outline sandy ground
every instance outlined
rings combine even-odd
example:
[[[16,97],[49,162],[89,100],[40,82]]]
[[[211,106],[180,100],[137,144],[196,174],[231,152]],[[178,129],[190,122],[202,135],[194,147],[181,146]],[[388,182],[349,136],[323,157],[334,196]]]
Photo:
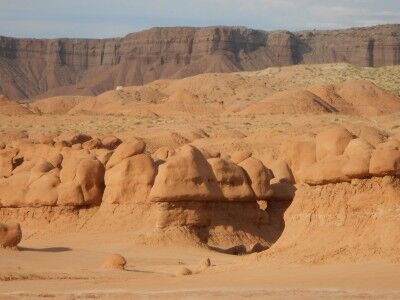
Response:
[[[20,251],[2,251],[0,257],[0,299],[40,299],[44,298],[63,299],[175,299],[179,298],[190,299],[204,298],[227,299],[323,299],[400,299],[400,265],[377,261],[358,264],[309,265],[286,265],[283,258],[281,264],[255,261],[248,257],[227,255],[196,248],[162,247],[156,248],[132,243],[129,235],[75,233],[68,235],[57,235],[49,237],[32,237],[22,242]],[[122,253],[128,262],[126,271],[106,271],[101,268],[102,261],[108,253]],[[175,276],[176,270],[183,265],[190,267],[195,266],[204,257],[209,257],[213,263],[210,268],[198,274],[187,276]]]
[[[67,223],[63,232],[47,233],[24,228],[24,238],[20,245],[20,251],[0,250],[0,299],[180,299],[197,299],[201,298],[230,299],[400,299],[400,273],[399,262],[377,261],[365,261],[360,263],[310,264],[288,264],[283,255],[271,263],[266,259],[257,259],[257,255],[236,256],[213,252],[205,248],[164,246],[148,246],[138,243],[134,232],[74,232]],[[368,118],[359,116],[334,113],[328,114],[284,114],[247,116],[230,114],[208,115],[201,114],[152,117],[116,114],[112,115],[71,115],[59,114],[0,116],[0,136],[13,137],[9,132],[25,131],[29,134],[77,131],[96,136],[112,134],[123,139],[132,136],[144,137],[149,152],[153,152],[161,146],[175,148],[190,142],[199,147],[227,154],[237,150],[250,149],[254,155],[275,154],[281,143],[303,135],[314,134],[320,127],[335,125],[351,126],[368,125],[392,135],[400,136],[400,112]],[[369,79],[368,74],[378,84],[395,94],[399,94],[398,76],[399,68],[372,69],[364,70],[338,66],[331,77],[325,76],[323,82],[315,81],[319,76],[316,71],[326,71],[315,67],[288,68],[281,76],[276,68],[258,73],[269,78],[272,92],[284,90],[287,83],[291,88],[319,83],[329,83],[343,73],[343,79]],[[101,268],[104,258],[110,253],[119,253],[127,259],[126,271],[106,271]],[[183,266],[194,268],[203,258],[211,258],[212,266],[201,273],[188,276],[175,276],[177,269]],[[255,82],[265,86],[265,81]],[[247,91],[241,97],[248,98]],[[300,71],[306,76],[297,76]],[[220,94],[215,93],[216,102]],[[284,82],[281,78],[290,78]]]

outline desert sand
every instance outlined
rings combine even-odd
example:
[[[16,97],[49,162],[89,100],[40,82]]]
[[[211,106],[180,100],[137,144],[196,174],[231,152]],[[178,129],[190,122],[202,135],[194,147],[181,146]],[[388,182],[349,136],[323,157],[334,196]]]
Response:
[[[175,299],[179,298],[256,299],[400,299],[400,97],[400,67],[363,68],[347,64],[326,64],[280,67],[251,72],[203,74],[181,79],[158,80],[141,86],[123,86],[95,96],[60,96],[19,103],[4,96],[0,98],[0,204],[0,259],[0,299]]]

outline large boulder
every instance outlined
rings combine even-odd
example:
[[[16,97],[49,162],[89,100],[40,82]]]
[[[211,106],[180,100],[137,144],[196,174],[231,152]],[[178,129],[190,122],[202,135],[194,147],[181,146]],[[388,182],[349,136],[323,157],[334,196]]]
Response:
[[[107,170],[105,174],[105,183],[106,187],[104,192],[103,203],[109,203],[116,204],[145,202],[152,187],[157,171],[154,162],[150,156],[146,154],[139,154],[124,160],[112,168]]]
[[[217,183],[211,167],[200,151],[196,148],[190,145],[186,145],[178,150],[176,154],[168,159],[167,162],[159,166],[158,175],[156,176],[154,184],[149,196],[150,200],[156,202],[191,201],[214,201],[222,198],[222,193]]]
[[[89,155],[84,152],[76,150],[64,155],[64,159],[62,163],[62,169],[60,173],[60,177],[61,183],[58,188],[59,195],[58,202],[59,205],[72,206],[84,206],[99,205],[102,199],[104,188],[104,179],[105,169],[103,164],[94,157]]]
[[[216,179],[222,192],[223,198],[222,200],[239,201],[255,201],[255,195],[252,189],[249,184],[247,176],[245,172],[242,168],[235,164],[226,160],[218,158],[211,158],[207,160],[212,169]]]
[[[239,166],[243,168],[247,174],[252,188],[256,196],[256,198],[262,200],[269,196],[268,195],[270,181],[273,177],[272,172],[264,166],[261,161],[253,157],[250,157],[240,163]]]
[[[113,167],[119,163],[123,160],[129,157],[131,157],[138,154],[142,154],[144,152],[146,145],[142,140],[137,139],[133,139],[128,142],[125,142],[119,145],[114,152],[108,161],[106,166],[107,168],[108,169]]]
[[[344,128],[339,126],[335,126],[324,130],[317,134],[315,139],[316,145],[316,157],[317,161],[320,161],[327,157],[342,155],[347,146],[353,138],[352,134],[348,130]]]
[[[15,248],[20,242],[22,238],[22,232],[19,224],[18,223],[14,224],[1,224],[0,222],[0,248]]]

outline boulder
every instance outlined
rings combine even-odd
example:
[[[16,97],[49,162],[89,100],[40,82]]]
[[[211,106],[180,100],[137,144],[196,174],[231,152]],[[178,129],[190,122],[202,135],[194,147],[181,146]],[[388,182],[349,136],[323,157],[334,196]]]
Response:
[[[316,157],[317,161],[320,161],[327,157],[342,155],[347,146],[353,138],[352,134],[348,130],[344,128],[339,126],[335,126],[324,130],[317,134],[315,139],[316,145]]]
[[[211,167],[200,151],[196,148],[190,145],[186,145],[179,149],[175,155],[168,159],[166,163],[160,165],[154,184],[149,196],[150,201],[159,202],[190,201],[214,201],[222,198],[222,193],[217,183]]]
[[[78,206],[99,205],[102,199],[104,188],[104,179],[105,169],[103,164],[99,161],[91,156],[79,151],[73,151],[70,153],[65,155],[62,165],[62,169],[60,173],[60,177],[61,183],[58,188],[59,195],[58,202],[59,205],[74,206]]]
[[[261,161],[253,157],[250,157],[240,163],[239,166],[243,168],[248,176],[249,181],[254,192],[256,196],[256,198],[261,200],[266,198],[268,195],[270,181],[273,177],[272,172],[264,166]]]
[[[114,167],[107,170],[105,174],[105,189],[103,199],[103,203],[121,204],[126,203],[132,203],[145,202],[152,187],[157,171],[154,162],[150,156],[146,154],[139,154],[132,157],[127,158]]]
[[[235,164],[226,160],[218,158],[211,158],[207,160],[211,167],[215,176],[217,182],[222,192],[223,198],[220,200],[239,201],[255,201],[255,195],[252,189],[249,184],[247,176],[245,172],[242,168]]]
[[[0,248],[16,248],[17,246],[20,242],[22,238],[22,233],[20,225],[18,223],[14,224],[1,224],[0,222]]]
[[[133,139],[128,142],[125,142],[118,146],[110,158],[106,166],[107,168],[108,169],[113,167],[119,163],[123,160],[129,157],[131,157],[138,154],[142,154],[144,151],[146,146],[144,142],[141,140],[137,139]]]
[[[125,268],[126,263],[127,263],[125,258],[121,255],[117,254],[110,254],[112,255],[108,255],[105,259],[102,266],[104,269],[111,270],[124,270]]]

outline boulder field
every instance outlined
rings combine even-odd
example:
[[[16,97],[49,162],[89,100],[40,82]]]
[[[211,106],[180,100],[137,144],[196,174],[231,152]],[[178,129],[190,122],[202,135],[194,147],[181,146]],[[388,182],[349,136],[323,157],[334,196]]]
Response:
[[[291,140],[282,144],[277,158],[267,166],[251,153],[241,151],[228,155],[208,152],[188,144],[176,149],[163,147],[149,153],[142,138],[132,138],[122,141],[113,136],[95,138],[81,133],[31,136],[4,143],[0,152],[0,221],[5,223],[18,222],[32,230],[47,223],[54,230],[69,225],[69,230],[95,230],[102,227],[115,228],[122,225],[124,229],[138,230],[146,242],[157,243],[167,240],[189,239],[215,250],[234,254],[263,251],[276,243],[267,253],[272,256],[276,249],[304,249],[316,259],[324,260],[342,249],[352,249],[356,254],[358,249],[370,249],[366,253],[373,256],[379,253],[391,256],[400,237],[393,229],[389,239],[386,231],[400,224],[394,213],[400,209],[400,141],[371,129],[360,130],[356,134],[343,127],[336,126],[323,129],[315,135],[304,140]],[[329,234],[331,243],[315,244]]]

